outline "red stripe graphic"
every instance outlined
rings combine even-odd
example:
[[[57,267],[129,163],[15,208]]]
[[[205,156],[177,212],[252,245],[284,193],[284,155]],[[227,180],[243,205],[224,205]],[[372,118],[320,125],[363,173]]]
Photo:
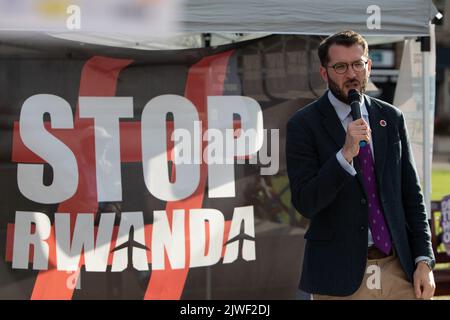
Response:
[[[76,194],[70,199],[62,203],[58,207],[57,212],[70,213],[71,217],[71,226],[73,228],[77,214],[82,212],[87,213],[96,213],[98,209],[96,182],[95,155],[94,144],[94,124],[92,119],[80,119],[78,107],[77,109],[74,121],[74,128],[84,136],[84,140],[79,139],[75,139],[65,142],[77,157],[77,163],[80,171],[78,188]],[[132,60],[115,59],[103,57],[93,57],[87,61],[82,70],[79,94],[79,96],[114,96],[116,92],[117,79],[120,71],[132,62]],[[71,299],[73,294],[73,289],[68,288],[66,283],[68,276],[67,272],[56,270],[56,250],[54,234],[54,228],[52,228],[52,232],[48,242],[50,250],[49,255],[49,270],[39,272],[35,284],[32,294],[31,299]]]
[[[200,172],[200,181],[197,189],[192,196],[184,200],[167,203],[166,210],[168,217],[168,222],[172,221],[173,209],[185,209],[185,242],[186,264],[184,269],[174,270],[170,268],[170,264],[166,256],[165,262],[166,270],[154,270],[152,272],[144,299],[155,299],[176,300],[180,299],[183,291],[189,268],[190,247],[189,222],[189,209],[198,208],[202,207],[203,199],[206,186],[207,170],[206,164],[202,161]],[[202,121],[202,133],[208,129],[206,108],[207,102],[207,96],[222,95],[228,61],[233,51],[229,51],[217,55],[204,58],[190,68],[185,90],[185,97],[191,101],[195,106],[199,115],[199,120]],[[202,148],[201,155],[206,147],[205,141],[200,141]]]

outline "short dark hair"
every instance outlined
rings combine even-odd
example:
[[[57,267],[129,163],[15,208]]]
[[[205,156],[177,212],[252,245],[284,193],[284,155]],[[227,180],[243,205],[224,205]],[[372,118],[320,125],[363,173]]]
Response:
[[[340,45],[347,47],[353,46],[353,45],[357,44],[362,46],[364,52],[364,56],[368,57],[368,45],[366,40],[359,34],[351,30],[347,30],[345,31],[339,32],[335,34],[328,37],[321,42],[318,48],[318,55],[322,66],[326,66],[328,64],[329,60],[328,52],[330,47],[335,44]]]

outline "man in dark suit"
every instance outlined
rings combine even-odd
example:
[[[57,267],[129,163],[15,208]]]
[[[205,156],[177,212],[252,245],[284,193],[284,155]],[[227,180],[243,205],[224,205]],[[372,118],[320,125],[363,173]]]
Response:
[[[313,299],[430,299],[434,293],[435,285],[432,270],[435,262],[423,197],[411,150],[404,118],[400,110],[389,104],[362,94],[359,102],[362,118],[353,121],[348,96],[350,88],[364,93],[371,67],[366,39],[352,31],[344,31],[328,37],[319,46],[318,52],[321,62],[320,73],[329,88],[321,98],[296,112],[287,124],[286,158],[293,204],[300,214],[310,219],[310,225],[305,235],[306,243],[300,289],[313,294]],[[359,144],[364,139],[368,144],[361,148]]]

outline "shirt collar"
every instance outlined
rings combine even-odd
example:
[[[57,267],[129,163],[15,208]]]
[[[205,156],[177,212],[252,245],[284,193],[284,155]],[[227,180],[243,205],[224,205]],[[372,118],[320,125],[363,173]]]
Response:
[[[328,92],[328,97],[330,102],[334,108],[340,120],[342,121],[347,118],[350,113],[351,110],[350,105],[346,104],[335,97],[329,89]],[[361,115],[364,116],[368,116],[368,111],[365,104],[364,99],[363,98],[360,102]]]

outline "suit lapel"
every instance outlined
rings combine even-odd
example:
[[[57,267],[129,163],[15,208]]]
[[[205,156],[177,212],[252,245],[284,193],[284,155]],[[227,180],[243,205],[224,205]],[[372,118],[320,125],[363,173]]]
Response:
[[[324,95],[320,98],[319,102],[318,107],[320,111],[324,117],[322,123],[322,124],[329,135],[334,141],[339,148],[342,148],[345,142],[345,138],[346,134],[344,129],[339,118],[329,100],[327,94],[327,90]]]
[[[381,185],[381,180],[385,162],[386,155],[387,141],[387,127],[381,125],[382,120],[386,120],[383,114],[382,106],[373,101],[369,96],[365,96],[366,105],[369,115],[370,126],[372,131],[372,139],[374,154],[375,167],[375,171],[377,178],[378,183]]]

